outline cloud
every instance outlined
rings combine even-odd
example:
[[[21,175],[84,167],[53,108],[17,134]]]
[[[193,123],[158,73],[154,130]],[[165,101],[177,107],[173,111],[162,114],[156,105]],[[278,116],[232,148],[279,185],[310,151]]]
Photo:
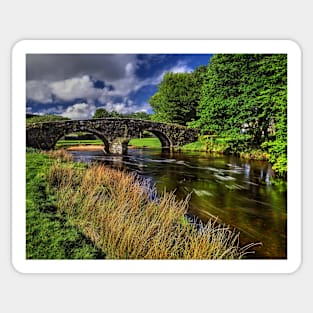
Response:
[[[101,98],[101,96],[108,92],[112,91],[112,87],[108,86],[109,87],[104,86],[102,89],[94,87],[94,82],[89,76],[85,75],[86,76],[72,78],[60,81],[53,82],[43,81],[30,81],[26,83],[26,87],[27,99],[36,101],[42,103],[52,103],[54,98],[58,100],[69,101],[77,99],[86,99],[87,102],[93,102],[97,99]]]
[[[193,71],[193,69],[183,62],[178,62],[177,64],[168,70],[167,71],[167,72],[178,73],[189,73]]]
[[[35,113],[41,115],[52,114],[61,115],[65,110],[63,106],[61,105],[57,105],[59,106],[47,107],[49,108],[40,109],[40,110]]]
[[[136,54],[28,54],[26,61],[26,74],[27,80],[34,80],[57,81],[86,75],[90,75],[98,79],[114,81],[123,78],[125,75],[125,67],[136,62]]]
[[[143,63],[135,55],[129,54],[99,55],[72,55],[68,54],[52,55],[37,55],[29,54],[27,57],[27,98],[45,103],[51,103],[53,98],[52,94],[63,100],[80,99],[85,99],[89,102],[97,99],[101,102],[106,101],[108,96],[119,96],[124,97],[138,90],[144,86],[157,84],[161,82],[165,73],[168,72],[178,73],[185,72],[190,72],[192,69],[182,62],[179,62],[170,68],[164,68],[162,72],[151,76],[145,79],[141,79],[136,76],[136,69]],[[100,80],[113,87],[101,89],[94,88],[94,79]]]
[[[26,91],[27,99],[35,100],[35,101],[43,103],[52,103],[53,100],[52,95],[51,88],[47,82],[43,81],[28,81],[26,85]]]
[[[164,69],[155,75],[144,80],[140,83],[140,88],[146,86],[153,85],[157,85],[161,83],[165,74],[169,72],[174,73],[189,73],[193,71],[193,69],[186,64],[182,62],[178,62],[178,63],[171,67],[167,68]]]
[[[147,103],[143,103],[138,105],[135,105],[133,101],[125,98],[123,102],[119,102],[113,103],[115,102],[109,102],[102,106],[100,107],[105,109],[109,112],[115,111],[121,114],[126,114],[140,112],[148,112],[151,106]]]
[[[96,107],[94,104],[82,103],[78,103],[67,107],[67,108],[64,112],[60,114],[61,116],[70,118],[71,119],[88,119],[92,118],[96,109]]]
[[[142,97],[146,92],[143,88],[147,86],[156,86],[161,82],[166,72],[180,73],[193,71],[186,63],[179,61],[175,63],[161,63],[166,60],[166,56],[150,55],[141,56],[132,54],[126,55],[119,54],[109,55],[65,55],[39,55],[28,54],[27,59],[27,79],[26,86],[28,109],[43,114],[58,114],[75,119],[91,117],[96,108],[102,106],[108,110],[126,114],[134,112],[149,112],[151,108]],[[141,94],[140,103],[136,102],[137,94]],[[35,111],[31,101],[38,103]],[[137,71],[142,65],[141,72],[143,76],[139,75]],[[148,64],[154,64],[154,69],[149,68]],[[60,108],[56,104],[63,104]],[[151,97],[150,93],[147,98]]]
[[[91,102],[98,98],[102,93],[104,89],[95,88],[94,83],[89,76],[85,75],[85,76],[68,79],[61,81],[54,82],[49,84],[49,86],[51,89],[51,93],[55,95],[59,99],[67,101],[80,98],[88,99],[88,102]]]

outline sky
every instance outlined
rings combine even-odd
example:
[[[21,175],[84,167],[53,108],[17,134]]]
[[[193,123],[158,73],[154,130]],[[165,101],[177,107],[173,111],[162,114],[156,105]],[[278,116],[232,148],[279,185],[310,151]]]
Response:
[[[110,112],[114,111],[124,114],[139,112],[154,113],[149,103],[149,99],[157,90],[157,86],[162,80],[166,72],[180,73],[193,71],[198,66],[208,64],[212,54],[28,54],[26,58],[26,112],[36,114],[53,114],[74,119],[87,119],[92,117],[97,108],[103,108]]]

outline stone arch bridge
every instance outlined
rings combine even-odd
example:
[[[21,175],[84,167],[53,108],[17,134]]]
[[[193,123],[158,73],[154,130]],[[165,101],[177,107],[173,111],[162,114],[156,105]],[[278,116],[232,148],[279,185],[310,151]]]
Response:
[[[50,122],[36,123],[28,124],[26,128],[26,146],[47,150],[53,149],[58,140],[67,134],[75,132],[88,132],[93,134],[103,141],[104,145],[104,149],[106,153],[127,154],[127,144],[131,138],[138,138],[145,130],[150,132],[160,139],[162,147],[171,149],[197,140],[198,131],[194,129],[189,129],[184,126],[143,120],[122,118],[107,118],[103,119],[77,120],[70,120]]]

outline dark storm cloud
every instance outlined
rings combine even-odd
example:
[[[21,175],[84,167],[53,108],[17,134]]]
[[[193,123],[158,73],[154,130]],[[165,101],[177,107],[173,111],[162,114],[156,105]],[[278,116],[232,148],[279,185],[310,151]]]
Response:
[[[67,54],[28,54],[26,61],[26,77],[28,81],[33,80],[57,81],[85,75],[89,75],[97,79],[107,80],[112,81],[120,79],[124,77],[127,64],[132,63],[136,61],[136,55],[128,54]]]

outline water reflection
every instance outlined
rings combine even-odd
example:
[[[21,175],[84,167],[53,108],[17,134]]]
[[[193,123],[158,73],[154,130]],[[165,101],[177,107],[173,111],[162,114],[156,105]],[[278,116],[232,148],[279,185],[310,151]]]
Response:
[[[286,258],[286,227],[287,220],[286,203],[287,195],[286,186],[278,188],[271,183],[272,170],[268,162],[245,160],[229,156],[214,157],[204,153],[177,153],[154,150],[133,149],[127,156],[119,156],[105,155],[100,151],[72,151],[74,159],[87,162],[94,161],[100,161],[113,167],[137,172],[141,176],[151,178],[160,194],[165,189],[169,191],[174,190],[178,198],[183,198],[191,193],[190,206],[190,213],[196,215],[205,221],[213,217],[240,230],[241,234],[241,241],[245,243],[262,241],[263,245],[257,248],[256,254],[250,256],[257,258]]]

